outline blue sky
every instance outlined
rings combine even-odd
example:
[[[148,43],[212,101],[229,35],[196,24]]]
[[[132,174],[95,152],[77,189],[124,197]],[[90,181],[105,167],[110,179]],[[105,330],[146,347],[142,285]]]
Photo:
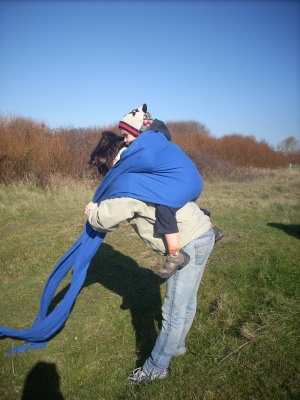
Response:
[[[294,1],[82,1],[0,1],[0,114],[25,116],[45,123],[52,128],[103,126],[116,123],[126,113],[146,102],[153,117],[166,121],[195,120],[205,124],[215,138],[234,133],[255,136],[258,141],[263,140],[273,146],[290,136],[300,138],[300,1]]]

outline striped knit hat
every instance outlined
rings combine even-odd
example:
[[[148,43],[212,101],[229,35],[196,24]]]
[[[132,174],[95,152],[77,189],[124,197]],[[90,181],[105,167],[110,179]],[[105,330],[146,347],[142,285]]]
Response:
[[[143,103],[143,105],[133,110],[124,116],[119,123],[119,128],[126,131],[135,136],[138,136],[147,129],[147,127],[151,125],[153,121],[151,114],[147,110],[147,105]]]

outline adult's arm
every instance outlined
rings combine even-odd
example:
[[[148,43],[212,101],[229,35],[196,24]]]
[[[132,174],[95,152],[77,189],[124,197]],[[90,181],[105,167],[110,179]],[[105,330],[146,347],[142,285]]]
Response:
[[[139,201],[127,197],[125,198],[119,198],[109,199],[101,202],[98,207],[90,208],[90,211],[88,215],[88,220],[92,227],[96,230],[100,232],[110,232],[114,231],[118,228],[120,223],[126,220],[130,219],[134,216],[136,212],[141,212],[140,207],[142,203]]]

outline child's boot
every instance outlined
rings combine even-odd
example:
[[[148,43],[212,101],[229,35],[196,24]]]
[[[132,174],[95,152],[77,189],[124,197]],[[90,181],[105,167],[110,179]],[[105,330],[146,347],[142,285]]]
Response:
[[[172,276],[177,270],[179,270],[188,264],[190,260],[190,256],[182,250],[179,250],[178,254],[176,256],[172,255],[168,255],[165,264],[163,268],[159,270],[158,275],[162,278],[168,278]]]

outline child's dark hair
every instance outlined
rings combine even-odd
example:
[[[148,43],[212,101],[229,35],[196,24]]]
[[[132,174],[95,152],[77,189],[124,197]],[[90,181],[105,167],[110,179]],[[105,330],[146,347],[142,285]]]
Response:
[[[102,176],[106,175],[106,174],[113,165],[113,162],[121,149],[126,146],[123,137],[117,135],[113,132],[109,131],[104,131],[96,147],[91,154],[89,164],[97,167],[98,171]]]

